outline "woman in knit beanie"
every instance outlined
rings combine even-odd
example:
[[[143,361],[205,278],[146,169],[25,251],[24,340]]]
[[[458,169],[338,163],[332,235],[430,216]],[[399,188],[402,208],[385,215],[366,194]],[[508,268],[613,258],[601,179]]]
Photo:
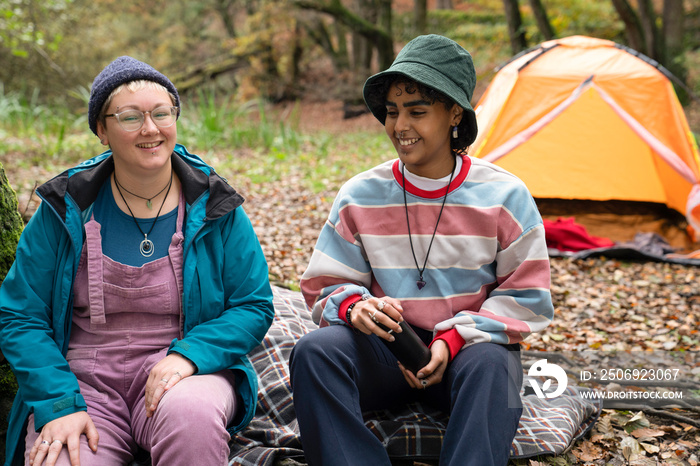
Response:
[[[376,118],[382,123],[399,156],[352,178],[340,189],[300,284],[306,302],[320,328],[302,337],[289,357],[293,395],[305,456],[310,465],[391,465],[388,453],[376,434],[366,427],[362,413],[417,401],[429,404],[451,415],[440,453],[440,465],[506,466],[521,413],[519,393],[523,378],[518,343],[530,333],[542,330],[552,319],[549,266],[542,222],[533,200],[523,183],[503,170],[466,154],[477,134],[476,118],[470,103],[476,80],[471,56],[461,45],[441,35],[426,35],[415,38],[402,49],[389,69],[370,77],[363,86],[366,103]]]
[[[22,234],[14,263],[0,289],[0,346],[20,384],[7,432],[7,464],[126,465],[146,454],[154,465],[227,465],[229,438],[252,419],[257,393],[257,378],[246,356],[263,338],[274,317],[266,260],[248,217],[241,206],[243,198],[205,162],[176,142],[181,99],[171,80],[147,64],[126,56],[115,59],[94,80],[89,104],[88,125],[108,150],[55,177],[37,190],[43,202]]]

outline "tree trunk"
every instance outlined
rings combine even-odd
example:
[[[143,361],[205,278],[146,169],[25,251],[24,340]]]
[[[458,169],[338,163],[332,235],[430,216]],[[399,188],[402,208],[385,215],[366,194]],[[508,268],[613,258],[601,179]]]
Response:
[[[386,34],[379,37],[380,40],[376,43],[379,64],[381,71],[391,66],[395,57],[393,38],[392,21],[392,0],[379,0],[379,14],[380,22],[379,26]]]
[[[346,34],[347,30],[345,26],[338,21],[334,21],[335,31],[335,35],[337,43],[337,65],[339,70],[345,70],[350,69],[350,58],[348,49],[347,38]]]
[[[414,0],[414,25],[416,34],[422,35],[426,33],[427,29],[427,0]]]
[[[5,173],[2,163],[0,163],[0,283],[1,285],[15,258],[16,248],[23,229],[24,223],[18,209],[18,204],[16,194],[10,185]],[[5,440],[9,416],[13,400],[17,391],[17,384],[16,379],[9,365],[5,360],[4,356],[0,352],[0,425],[4,426],[0,432],[0,446],[1,450],[0,457],[4,462]]]
[[[291,78],[289,82],[289,86],[293,89],[299,88],[297,85],[300,73],[300,64],[303,54],[304,50],[301,43],[301,28],[298,21],[297,21],[294,28],[295,32],[293,38],[294,44],[292,57],[291,72]]]
[[[529,2],[539,30],[545,40],[550,40],[554,38],[555,34],[548,18],[546,10],[541,1],[542,0],[529,0]]]
[[[688,72],[683,57],[683,37],[685,32],[683,0],[665,0],[663,12],[663,38],[665,46],[664,49],[665,56],[664,61],[666,68],[673,74],[682,81],[686,83]],[[683,105],[689,103],[690,96],[686,90],[680,86],[676,86],[675,88],[679,99]]]
[[[656,17],[651,0],[638,0],[638,6],[640,22],[644,36],[645,46],[648,56],[662,63],[664,57],[663,56],[661,38],[659,31],[656,25]]]
[[[627,0],[612,0],[613,5],[622,21],[625,25],[625,32],[629,46],[633,49],[644,54],[648,54],[645,42],[641,23],[639,18]]]
[[[236,37],[236,31],[234,23],[235,19],[233,15],[230,14],[230,7],[234,4],[235,0],[216,0],[215,5],[215,9],[219,14],[222,20],[225,29],[229,37],[234,38]]]
[[[663,38],[665,47],[669,60],[666,60],[669,64],[683,52],[683,37],[685,32],[684,21],[684,16],[683,0],[665,0],[663,11]]]
[[[260,48],[253,51],[248,51],[245,55],[235,56],[231,56],[217,62],[188,68],[185,72],[173,74],[170,75],[172,81],[176,86],[179,92],[182,93],[190,89],[195,88],[208,80],[212,79],[223,73],[235,71],[249,66],[248,60],[249,56],[264,53],[264,49]]]
[[[3,281],[10,267],[14,261],[16,247],[20,236],[24,226],[24,223],[18,210],[18,204],[16,195],[7,178],[2,164],[0,162],[0,284]]]
[[[452,0],[437,0],[436,7],[436,9],[452,10],[453,9],[453,5]]]
[[[354,31],[352,36],[353,54],[353,59],[352,61],[354,70],[362,75],[366,75],[370,69],[373,49],[373,44],[368,38]],[[355,0],[354,9],[362,19],[372,24],[376,24],[378,15],[377,6],[373,0]]]
[[[345,31],[342,25],[336,21],[333,24],[335,28],[334,32],[339,46],[335,47],[331,38],[331,34],[326,25],[319,17],[315,17],[303,22],[305,28],[309,37],[319,45],[332,60],[333,66],[336,71],[342,71],[350,69],[350,64],[345,35]]]
[[[522,23],[522,19],[519,8],[518,0],[503,0],[506,18],[511,46],[511,50],[514,55],[527,48],[527,41],[524,28]]]

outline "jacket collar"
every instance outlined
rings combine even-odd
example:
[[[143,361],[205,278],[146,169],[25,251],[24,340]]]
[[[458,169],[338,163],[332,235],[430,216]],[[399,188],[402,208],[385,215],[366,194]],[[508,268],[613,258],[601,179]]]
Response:
[[[210,167],[198,157],[187,152],[184,146],[177,145],[171,157],[175,172],[180,180],[187,205],[192,205],[206,193],[210,193],[206,202],[206,218],[211,220],[222,216],[240,206],[244,201],[243,197]],[[62,219],[66,221],[66,197],[70,196],[82,212],[88,209],[94,202],[101,188],[115,169],[110,150],[100,155],[62,173],[36,189],[43,201],[48,202]]]

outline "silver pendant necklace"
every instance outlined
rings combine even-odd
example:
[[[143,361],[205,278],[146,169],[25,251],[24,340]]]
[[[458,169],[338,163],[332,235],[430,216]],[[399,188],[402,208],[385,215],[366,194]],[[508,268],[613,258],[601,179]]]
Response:
[[[172,167],[170,180],[167,186],[167,191],[155,218],[148,232],[149,233],[144,233],[134,215],[122,193],[119,183],[116,176],[116,170],[114,173],[115,184],[119,193],[138,229],[144,235],[144,239],[141,241],[139,250],[142,256],[147,258],[153,255],[155,248],[153,242],[147,237],[151,233],[160,215],[162,209],[168,196],[172,184],[173,176]]]
[[[420,291],[426,284],[423,278],[431,248],[433,243],[443,211],[457,164],[456,159],[447,185],[446,190],[432,236],[427,250],[425,259],[422,268],[418,265],[411,236],[410,223],[408,213],[407,200],[405,182],[405,175],[404,171],[405,165],[402,164],[401,170],[402,172],[402,180],[404,203],[409,240],[413,258],[417,270],[419,274],[419,278],[416,282],[417,287]]]

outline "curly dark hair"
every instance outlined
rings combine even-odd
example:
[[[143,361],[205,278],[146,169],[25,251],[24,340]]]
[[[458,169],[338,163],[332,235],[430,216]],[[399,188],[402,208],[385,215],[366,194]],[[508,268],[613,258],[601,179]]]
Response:
[[[402,84],[406,92],[410,94],[418,93],[423,99],[432,104],[439,102],[443,104],[448,111],[456,102],[441,92],[414,80],[406,76],[397,74],[389,76],[385,79],[381,79],[376,85],[373,85],[367,96],[367,104],[371,107],[383,108],[386,104],[387,94],[392,85],[397,84]],[[451,149],[456,153],[466,153],[468,149],[467,136],[469,123],[467,118],[463,118],[458,126],[458,139],[451,138]],[[386,113],[384,113],[382,120],[386,119]]]

